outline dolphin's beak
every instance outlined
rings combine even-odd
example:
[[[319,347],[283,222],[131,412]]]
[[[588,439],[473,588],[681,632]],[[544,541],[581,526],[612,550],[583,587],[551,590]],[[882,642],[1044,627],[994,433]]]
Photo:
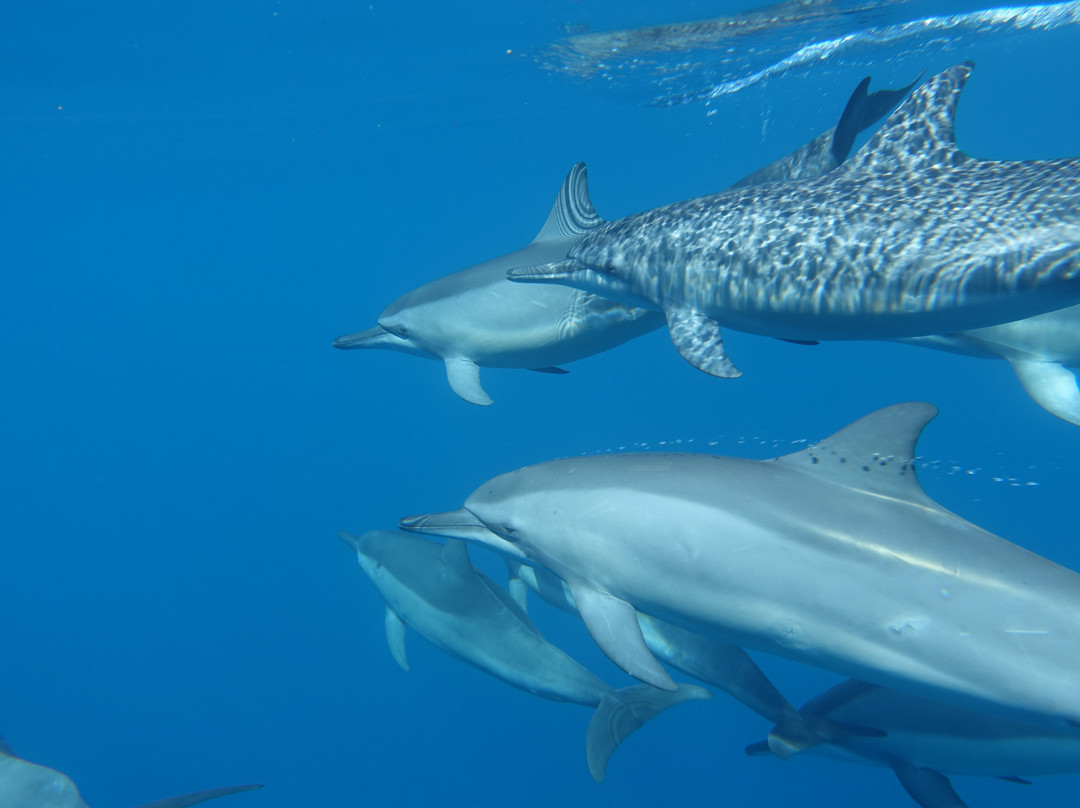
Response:
[[[576,278],[582,270],[588,270],[587,266],[574,259],[568,259],[559,262],[541,265],[511,268],[506,275],[508,280],[527,283],[555,283]]]
[[[432,534],[461,539],[488,542],[493,539],[501,541],[498,536],[491,531],[471,512],[464,508],[453,512],[427,514],[407,517],[400,520],[399,526],[403,531],[426,534]]]
[[[386,338],[393,336],[385,329],[378,325],[373,328],[336,338],[333,342],[333,347],[341,349],[353,349],[378,347],[386,342]]]

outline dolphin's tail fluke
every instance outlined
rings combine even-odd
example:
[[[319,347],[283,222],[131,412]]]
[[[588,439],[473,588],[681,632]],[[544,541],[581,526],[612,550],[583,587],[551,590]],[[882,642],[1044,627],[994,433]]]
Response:
[[[589,724],[586,743],[586,756],[590,773],[595,781],[602,783],[608,762],[622,741],[651,719],[673,705],[686,701],[710,699],[713,695],[706,689],[697,685],[681,684],[676,691],[666,691],[647,685],[637,685],[609,692],[600,703]]]
[[[893,90],[889,89],[866,93],[870,83],[870,77],[864,78],[851,95],[833,134],[831,150],[837,165],[842,164],[847,159],[858,133],[873,125],[905,98],[920,79],[921,75],[905,87]]]
[[[137,806],[137,808],[186,808],[221,797],[246,791],[262,788],[263,784],[248,785],[225,787],[200,791],[168,798]]]

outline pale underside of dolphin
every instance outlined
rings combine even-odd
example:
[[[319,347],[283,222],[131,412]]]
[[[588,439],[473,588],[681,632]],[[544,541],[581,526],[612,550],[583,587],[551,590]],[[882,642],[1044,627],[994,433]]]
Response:
[[[803,716],[796,710],[743,649],[681,628],[646,614],[638,613],[637,619],[646,645],[655,656],[684,673],[727,693],[756,713],[783,728],[790,741],[807,745],[854,736],[874,736],[882,734],[875,728]],[[523,610],[527,612],[528,590],[536,592],[543,600],[561,611],[580,617],[572,592],[566,583],[546,569],[531,567],[505,558],[509,571],[509,593]]]
[[[806,747],[807,752],[840,760],[886,767],[893,770],[907,791],[922,808],[960,808],[964,805],[948,778],[948,774],[988,777],[1023,783],[1022,777],[1080,773],[1080,738],[1002,717],[883,688],[856,680],[848,680],[809,700],[798,713],[810,722],[835,720],[860,723],[881,729],[881,737],[845,737]],[[768,741],[751,745],[745,750],[752,755],[767,754],[772,749],[789,745],[786,726],[775,726]]]
[[[957,333],[905,339],[901,342],[982,358],[1000,358],[1008,361],[1025,390],[1042,407],[1053,415],[1075,425],[1080,425],[1080,392],[1075,374],[1070,369],[1080,368],[1080,305],[1066,308],[1013,322]]]
[[[669,707],[687,700],[712,698],[707,689],[687,684],[671,693],[645,685],[614,690],[556,646],[548,641],[508,594],[472,566],[464,543],[451,539],[443,545],[418,537],[377,530],[358,536],[342,532],[339,537],[356,550],[359,564],[386,602],[385,630],[392,657],[406,673],[409,669],[405,646],[406,624],[447,653],[515,687],[550,700],[572,702],[596,708],[587,732],[586,757],[589,770],[594,779],[602,782],[607,764],[619,744],[639,727]]]
[[[462,399],[483,406],[493,402],[480,383],[480,367],[532,369],[552,373],[565,372],[558,366],[605,351],[665,325],[663,315],[626,295],[622,302],[565,286],[529,287],[507,281],[507,273],[516,268],[563,260],[585,233],[603,223],[589,199],[585,164],[579,163],[567,175],[545,224],[535,239],[525,248],[438,279],[402,296],[383,311],[375,328],[337,338],[333,346],[343,349],[380,348],[443,360],[450,388]],[[906,94],[911,87],[868,93],[869,77],[854,90],[838,124],[794,152],[736,183],[740,186],[820,176],[845,161],[857,133],[876,122]]]
[[[567,583],[588,629],[606,655],[631,675],[660,687],[672,687],[670,678],[646,646],[636,619],[637,610],[734,645],[763,650],[888,687],[1004,715],[1073,734],[1080,729],[1080,575],[977,527],[934,503],[918,485],[913,461],[916,438],[937,411],[930,404],[910,403],[875,412],[806,450],[768,461],[688,454],[626,454],[554,460],[505,474],[480,486],[458,511],[403,519],[404,529],[467,538],[529,564],[545,567]]]
[[[682,356],[701,370],[721,378],[741,375],[724,351],[721,327],[797,341],[901,338],[958,332],[1012,321],[1068,306],[1080,301],[1080,160],[1006,162],[973,159],[957,149],[953,125],[956,105],[971,68],[967,63],[942,72],[914,91],[850,161],[817,179],[740,188],[648,211],[595,227],[570,249],[567,261],[509,271],[508,278],[524,282],[565,284],[618,299],[646,300],[666,315],[671,338]]]
[[[88,808],[73,781],[61,772],[17,757],[8,745],[0,737],[0,808]],[[142,805],[136,808],[186,808],[228,795],[261,788],[259,784],[251,784],[206,790],[167,798]]]

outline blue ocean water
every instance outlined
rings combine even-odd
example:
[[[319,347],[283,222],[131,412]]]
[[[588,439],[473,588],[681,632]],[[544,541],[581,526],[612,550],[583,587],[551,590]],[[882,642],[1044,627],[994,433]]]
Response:
[[[568,69],[566,37],[738,14],[740,2],[350,3],[212,2],[178,4],[44,2],[0,11],[5,289],[0,301],[5,388],[0,578],[0,732],[23,757],[67,772],[91,806],[129,806],[175,793],[241,782],[266,782],[264,790],[228,799],[234,805],[791,805],[912,805],[888,771],[814,759],[749,759],[742,752],[769,727],[726,696],[677,708],[640,731],[617,752],[603,785],[591,782],[582,759],[588,709],[536,699],[449,658],[412,634],[406,675],[385,649],[382,602],[335,533],[393,526],[405,514],[454,509],[484,479],[531,462],[639,445],[769,457],[893,402],[927,399],[942,410],[919,444],[927,493],[965,518],[1074,569],[1080,569],[1073,519],[1080,431],[1037,408],[1004,364],[886,343],[832,343],[810,348],[732,332],[726,340],[745,376],[733,382],[708,378],[680,360],[662,331],[571,366],[567,376],[487,369],[482,378],[496,405],[476,408],[452,395],[439,364],[393,353],[333,351],[333,337],[369,327],[390,300],[433,278],[526,245],[543,223],[565,172],[585,159],[595,206],[608,219],[717,190],[832,126],[860,77],[896,87],[968,58],[977,64],[958,111],[958,142],[969,154],[1005,160],[1075,155],[1080,91],[1074,22],[1021,24],[1002,18],[934,27],[901,39],[882,35],[769,70],[810,42],[988,7],[988,3],[880,3],[812,28],[766,27],[723,47],[615,53],[593,72]],[[957,788],[972,806],[1062,805],[1076,780],[1044,777],[1034,787],[956,777]],[[598,652],[580,625],[537,606],[534,615],[545,632],[613,685],[630,681]],[[759,654],[758,661],[796,704],[839,678]],[[475,563],[497,576],[502,563],[474,549]],[[730,81],[765,70],[763,78],[736,88]]]

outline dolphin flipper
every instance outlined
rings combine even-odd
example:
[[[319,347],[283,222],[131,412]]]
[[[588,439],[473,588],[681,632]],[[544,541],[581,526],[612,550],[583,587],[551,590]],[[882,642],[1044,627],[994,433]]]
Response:
[[[221,797],[246,791],[262,788],[262,784],[247,785],[227,787],[205,790],[163,799],[137,806],[137,808],[186,808]]]
[[[388,605],[385,612],[385,631],[390,652],[395,661],[403,671],[409,672],[409,666],[407,658],[405,642],[406,626],[404,622]]]
[[[601,650],[618,666],[632,676],[664,691],[674,691],[678,687],[646,646],[637,618],[637,613],[632,605],[610,594],[601,592],[583,584],[570,584],[570,588],[584,623]]]
[[[481,385],[479,375],[479,366],[473,361],[463,357],[447,357],[444,361],[448,381],[454,393],[463,399],[471,403],[482,406],[492,405],[493,401]]]
[[[713,319],[689,309],[670,309],[666,313],[671,340],[682,357],[695,367],[712,376],[723,378],[736,378],[742,375],[725,353],[720,325]]]
[[[893,769],[902,786],[921,808],[968,808],[955,791],[948,777],[934,770],[919,768],[904,762],[898,761],[893,764]]]
[[[1075,425],[1080,425],[1080,393],[1078,389],[1076,376],[1071,371],[1060,364],[1027,357],[1021,358],[1007,357],[1022,385],[1029,395],[1044,409],[1059,418]]]
[[[610,692],[602,700],[590,721],[586,742],[586,757],[590,773],[596,782],[603,782],[607,764],[618,746],[630,735],[647,722],[671,706],[690,700],[706,700],[712,698],[712,694],[703,687],[690,684],[681,684],[676,691],[661,691],[649,685],[637,685]]]

